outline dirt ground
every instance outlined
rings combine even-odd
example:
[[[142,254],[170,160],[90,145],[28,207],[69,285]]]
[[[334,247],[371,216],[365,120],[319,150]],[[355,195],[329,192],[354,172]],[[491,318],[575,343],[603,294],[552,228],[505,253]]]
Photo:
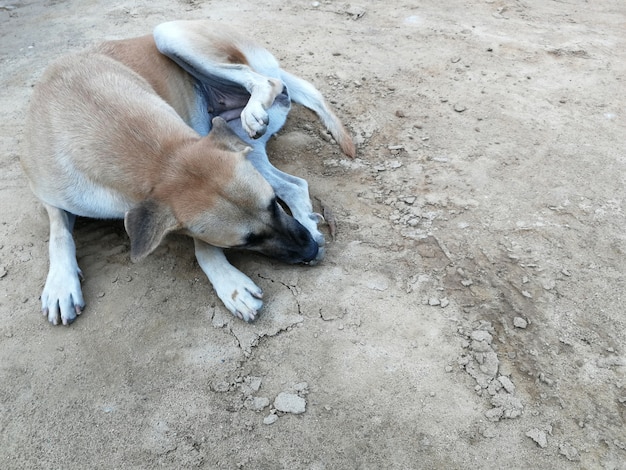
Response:
[[[622,0],[485,0],[344,2],[280,1],[10,1],[0,3],[0,468],[98,469],[103,468],[308,469],[626,469],[625,185],[626,6]],[[329,240],[325,262],[315,267],[287,266],[257,255],[233,253],[230,259],[265,290],[266,302],[260,321],[249,325],[233,318],[220,303],[195,261],[190,239],[174,235],[141,264],[129,262],[129,242],[121,223],[81,220],[76,231],[79,264],[84,272],[85,313],[70,327],[52,327],[39,313],[39,296],[47,273],[47,217],[29,189],[20,168],[24,114],[32,87],[50,59],[101,40],[142,35],[164,20],[204,17],[221,20],[247,31],[274,52],[285,68],[315,83],[355,135],[359,158],[346,160],[311,112],[297,107],[269,149],[277,166],[309,180],[312,197],[334,211],[337,239]]]

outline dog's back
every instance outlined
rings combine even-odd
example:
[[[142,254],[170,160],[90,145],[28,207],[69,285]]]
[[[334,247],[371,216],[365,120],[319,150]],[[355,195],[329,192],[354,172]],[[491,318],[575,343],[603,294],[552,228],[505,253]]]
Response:
[[[166,147],[174,142],[198,137],[172,108],[156,94],[148,82],[124,65],[100,53],[89,51],[65,57],[48,68],[32,97],[26,129],[27,152],[22,159],[22,164],[38,197],[43,201],[78,215],[93,217],[116,218],[123,217],[121,210],[127,209],[151,191],[135,175],[158,170],[167,154]],[[132,199],[121,200],[123,192]],[[129,196],[128,188],[134,188]],[[154,136],[168,136],[163,139]]]

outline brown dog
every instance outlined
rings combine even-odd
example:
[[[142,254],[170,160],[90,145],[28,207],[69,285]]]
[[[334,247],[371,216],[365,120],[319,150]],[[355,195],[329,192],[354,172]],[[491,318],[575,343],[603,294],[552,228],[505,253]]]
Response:
[[[306,181],[276,170],[268,161],[264,144],[284,123],[292,100],[315,110],[347,155],[354,156],[354,146],[347,132],[312,84],[283,71],[269,52],[219,25],[202,21],[166,23],[155,28],[154,36],[107,42],[89,50],[59,59],[46,71],[31,100],[27,130],[28,149],[21,161],[35,195],[44,203],[50,218],[50,268],[42,296],[42,311],[53,324],[70,324],[84,308],[72,231],[75,217],[123,218],[131,241],[131,259],[139,260],[155,249],[168,232],[180,231],[194,237],[197,260],[227,308],[238,317],[248,321],[255,319],[262,304],[262,292],[249,278],[228,263],[221,249],[235,247],[258,251],[290,263],[310,263],[322,259],[324,239],[317,229],[318,215],[313,214]],[[284,201],[294,217],[287,214],[276,199]]]

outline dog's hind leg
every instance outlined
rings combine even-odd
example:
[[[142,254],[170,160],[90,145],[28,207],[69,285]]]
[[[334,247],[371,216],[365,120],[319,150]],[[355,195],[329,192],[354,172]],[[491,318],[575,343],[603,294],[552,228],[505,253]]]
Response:
[[[43,315],[47,317],[49,321],[55,325],[59,324],[59,318],[64,325],[70,325],[82,311],[85,305],[82,294],[79,278],[82,274],[77,263],[75,245],[72,234],[75,216],[59,208],[45,204],[50,223],[49,252],[50,268],[41,298]]]
[[[200,21],[174,21],[158,25],[154,30],[153,34],[158,50],[176,63],[205,86],[220,88],[236,85],[251,95],[241,113],[242,125],[250,137],[257,138],[265,133],[269,120],[267,109],[273,104],[274,100],[283,90],[283,84],[280,79],[264,76],[256,72],[247,64],[245,54],[233,43],[224,42],[206,30],[206,24]],[[268,54],[269,58],[274,58]]]
[[[248,322],[255,320],[262,305],[263,292],[252,280],[229,263],[224,254],[222,249],[207,244],[194,238],[196,259],[213,286],[218,296],[233,315]]]

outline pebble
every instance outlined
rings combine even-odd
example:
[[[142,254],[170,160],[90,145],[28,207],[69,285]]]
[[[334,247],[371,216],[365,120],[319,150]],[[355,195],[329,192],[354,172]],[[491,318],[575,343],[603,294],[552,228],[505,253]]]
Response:
[[[297,393],[301,395],[308,394],[308,387],[309,387],[307,382],[301,382],[294,385],[293,388]]]
[[[432,297],[430,299],[429,297],[428,304],[431,306],[436,306],[440,305],[440,301],[438,298]]]
[[[306,400],[298,395],[286,392],[280,392],[274,401],[274,407],[279,411],[287,413],[298,414],[304,413],[306,408]]]
[[[0,266],[0,278],[4,278],[8,273],[5,267],[4,266]]]
[[[535,441],[538,446],[542,448],[547,448],[547,436],[545,432],[537,428],[533,428],[526,433],[526,436],[530,438]]]
[[[225,382],[216,382],[218,383],[213,383],[211,386],[212,390],[219,393],[223,393],[229,391],[230,387],[229,383]]]
[[[269,406],[270,402],[269,398],[263,397],[248,397],[244,403],[244,406],[248,409],[254,411],[260,411]]]
[[[559,452],[560,454],[565,456],[568,460],[573,461],[578,461],[580,460],[580,456],[578,450],[570,444],[566,443],[564,443],[559,446]]]
[[[450,302],[449,301],[447,298],[444,298],[440,300],[440,304],[442,308],[444,308],[448,306]]]
[[[475,340],[476,341],[484,341],[489,344],[493,341],[493,337],[491,334],[486,331],[482,330],[474,330],[470,335],[471,339]]]
[[[526,329],[528,324],[527,320],[521,317],[516,317],[513,319],[513,323],[514,327],[522,329]]]
[[[500,419],[503,415],[503,409],[499,407],[495,407],[488,410],[484,413],[486,418],[490,421],[496,422],[500,420]]]
[[[472,285],[473,283],[474,282],[470,279],[465,279],[461,281],[461,283],[464,287],[468,287]]]
[[[270,414],[263,419],[263,423],[267,425],[270,425],[274,423],[278,420],[278,416],[275,414]]]
[[[454,107],[454,111],[461,113],[467,110],[467,107],[463,105],[459,104],[455,104]]]
[[[499,375],[498,380],[507,392],[511,394],[515,392],[515,386],[509,378],[505,376],[500,376]]]

